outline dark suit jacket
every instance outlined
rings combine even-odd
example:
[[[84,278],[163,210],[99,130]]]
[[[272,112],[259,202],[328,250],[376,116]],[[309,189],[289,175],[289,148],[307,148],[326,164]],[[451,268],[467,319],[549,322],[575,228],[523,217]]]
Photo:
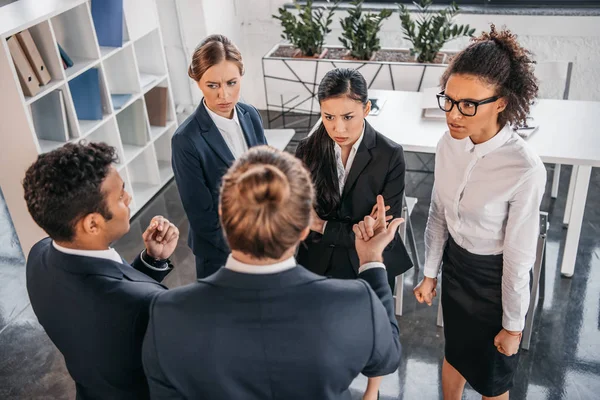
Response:
[[[131,266],[104,259],[66,254],[55,249],[50,239],[46,238],[35,245],[29,255],[26,269],[27,287],[32,307],[39,321],[50,338],[63,355],[70,374],[76,383],[77,399],[98,399],[125,400],[149,398],[147,382],[142,368],[141,351],[143,338],[148,322],[148,309],[152,298],[158,293],[167,289],[156,280],[161,280],[169,273],[148,269],[138,256]]]
[[[150,320],[143,347],[143,361],[153,399],[200,399],[221,400],[242,399],[246,400],[285,399],[350,399],[348,388],[354,378],[361,372],[367,376],[379,376],[395,372],[400,362],[399,330],[393,311],[393,302],[385,271],[381,268],[370,269],[361,274],[362,280],[339,280],[322,277],[299,266],[279,273],[263,275],[244,274],[223,268],[211,276],[196,283],[161,294],[151,303]]]
[[[402,212],[405,183],[405,164],[402,146],[393,142],[376,131],[366,120],[363,140],[359,146],[342,193],[341,202],[335,217],[329,218],[323,235],[312,231],[306,240],[300,244],[297,257],[299,263],[308,266],[311,271],[321,275],[325,274],[335,247],[345,249],[356,273],[358,272],[359,262],[354,243],[353,225],[370,214],[379,194],[383,195],[386,204],[391,207],[387,214],[399,218]],[[398,233],[384,252],[384,261],[388,272],[390,285],[393,286],[395,276],[402,274],[413,266],[412,262]],[[303,159],[305,148],[302,143],[298,148],[296,156]]]
[[[218,129],[209,115],[202,101],[194,113],[179,126],[172,139],[172,165],[180,196],[190,224],[188,243],[195,255],[201,257],[208,262],[214,258],[220,263],[225,260],[230,251],[222,232],[218,216],[219,191],[222,177],[234,161],[234,157]],[[239,103],[236,106],[239,121],[245,136],[248,147],[267,144],[264,134],[261,117],[256,109],[250,105]]]

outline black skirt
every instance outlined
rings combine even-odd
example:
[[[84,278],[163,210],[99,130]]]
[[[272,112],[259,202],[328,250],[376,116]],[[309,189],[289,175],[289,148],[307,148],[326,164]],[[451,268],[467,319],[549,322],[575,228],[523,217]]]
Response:
[[[462,248],[450,237],[444,250],[442,276],[442,300],[445,342],[445,357],[448,363],[458,370],[471,386],[482,395],[492,397],[500,395],[512,388],[514,375],[518,366],[519,353],[509,357],[500,353],[494,345],[494,338],[502,329],[502,273],[503,259],[502,255],[493,255],[485,256],[473,254]]]

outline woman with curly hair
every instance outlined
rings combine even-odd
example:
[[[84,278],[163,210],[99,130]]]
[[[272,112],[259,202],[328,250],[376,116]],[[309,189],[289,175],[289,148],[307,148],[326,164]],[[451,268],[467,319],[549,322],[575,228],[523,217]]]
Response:
[[[418,301],[430,305],[436,293],[437,276],[442,263],[442,297],[445,343],[445,356],[442,371],[443,395],[446,400],[461,399],[466,381],[486,399],[507,399],[518,363],[520,341],[529,302],[529,274],[536,258],[536,243],[539,230],[539,209],[546,182],[546,170],[541,160],[511,126],[525,121],[538,89],[529,52],[521,46],[509,30],[497,31],[493,24],[489,33],[484,33],[454,58],[441,80],[442,93],[438,94],[439,106],[445,113],[449,130],[438,143],[436,154],[435,178],[425,237],[426,252],[423,279],[413,291]]]

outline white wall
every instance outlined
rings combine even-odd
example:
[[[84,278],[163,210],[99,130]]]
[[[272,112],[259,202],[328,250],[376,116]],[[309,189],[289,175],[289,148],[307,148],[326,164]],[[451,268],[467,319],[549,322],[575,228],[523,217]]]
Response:
[[[529,16],[461,14],[457,18],[458,23],[468,23],[478,31],[489,29],[489,24],[494,23],[499,27],[504,25],[518,35],[522,44],[533,52],[537,61],[574,61],[570,95],[570,99],[600,101],[600,17]],[[231,37],[241,49],[246,67],[243,94],[244,100],[260,108],[265,109],[265,99],[262,72],[261,59],[272,47],[276,43],[282,40],[279,21],[272,18],[279,8],[291,0],[176,0],[179,4],[184,20],[183,32],[187,39],[189,52],[204,35],[214,33],[222,33]],[[402,37],[398,14],[394,13],[384,25],[381,34],[381,42],[383,47],[410,47]],[[340,11],[334,19],[333,30],[327,38],[327,44],[339,44],[340,29],[338,19],[346,13]],[[467,44],[468,40],[462,39],[448,43],[447,47],[454,49],[461,48]],[[172,81],[179,79],[172,71]],[[187,74],[182,70],[183,77],[187,80]],[[169,28],[163,25],[163,33]]]

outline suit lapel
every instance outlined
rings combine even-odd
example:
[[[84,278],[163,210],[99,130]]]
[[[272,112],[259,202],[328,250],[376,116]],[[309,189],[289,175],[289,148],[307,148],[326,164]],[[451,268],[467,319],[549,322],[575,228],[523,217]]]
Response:
[[[208,144],[211,148],[228,167],[234,162],[234,157],[226,143],[222,135],[210,117],[205,107],[203,99],[197,110],[196,118],[199,123],[202,134]]]
[[[258,145],[251,118],[248,112],[247,112],[238,105],[236,105],[237,112],[239,121],[247,144],[249,149],[250,148]]]
[[[343,189],[342,198],[343,198],[350,192],[359,176],[369,163],[371,159],[370,149],[375,146],[375,131],[365,119],[365,130],[363,139],[358,149],[357,153],[353,162]]]

